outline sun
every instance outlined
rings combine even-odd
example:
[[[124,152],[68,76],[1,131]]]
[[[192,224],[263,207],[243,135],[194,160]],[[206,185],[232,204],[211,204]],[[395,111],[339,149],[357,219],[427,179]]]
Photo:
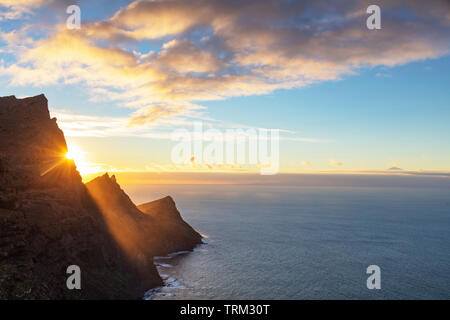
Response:
[[[65,156],[66,156],[66,158],[70,160],[74,160],[77,165],[78,163],[79,162],[84,162],[85,160],[85,156],[84,156],[86,152],[85,152],[77,146],[72,144],[68,146],[68,151]]]
[[[74,161],[78,171],[79,171],[81,175],[83,175],[89,173],[90,169],[90,165],[87,161],[85,155],[88,154],[76,145],[72,144],[71,144],[69,145],[68,146],[68,151],[65,155],[66,158]]]

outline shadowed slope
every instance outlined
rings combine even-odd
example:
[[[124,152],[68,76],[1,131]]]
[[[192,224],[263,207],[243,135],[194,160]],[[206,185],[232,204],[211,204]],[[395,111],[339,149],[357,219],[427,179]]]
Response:
[[[147,215],[153,218],[159,227],[168,238],[166,251],[179,251],[186,250],[202,242],[202,238],[200,234],[195,231],[191,226],[184,221],[176,207],[175,203],[171,197],[167,195],[167,197],[154,201],[139,205],[137,208]]]
[[[112,234],[123,248],[133,256],[146,255],[165,255],[172,252],[186,250],[192,250],[197,244],[201,243],[201,236],[182,219],[172,199],[169,197],[149,203],[145,206],[136,207],[117,183],[114,176],[110,177],[106,174],[87,183],[86,185],[92,197],[96,202],[104,215],[108,226]]]

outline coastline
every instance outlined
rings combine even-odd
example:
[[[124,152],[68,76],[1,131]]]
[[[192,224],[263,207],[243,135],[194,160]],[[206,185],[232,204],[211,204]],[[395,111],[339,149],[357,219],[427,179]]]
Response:
[[[193,253],[201,247],[206,245],[209,243],[203,240],[203,241],[191,250],[186,250],[170,253],[165,256],[157,256],[153,257],[154,264],[159,274],[163,281],[164,285],[151,288],[144,293],[143,300],[152,300],[157,297],[169,298],[177,296],[171,291],[175,289],[184,289],[188,288],[183,284],[183,279],[178,278],[178,275],[173,271],[179,262],[176,258],[180,258],[182,259],[186,256]],[[205,239],[202,234],[203,239]]]

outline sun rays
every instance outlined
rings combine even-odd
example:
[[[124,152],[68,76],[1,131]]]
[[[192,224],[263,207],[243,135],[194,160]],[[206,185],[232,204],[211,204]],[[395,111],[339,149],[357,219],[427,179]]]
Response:
[[[73,160],[75,163],[80,174],[82,174],[86,172],[88,168],[88,164],[86,161],[86,152],[84,151],[76,145],[75,144],[71,144],[69,145],[68,146],[68,150],[66,154],[65,153],[65,158],[69,160]]]
[[[93,174],[97,173],[102,170],[102,164],[93,163],[89,162],[88,153],[77,145],[73,143],[68,143],[68,150],[65,155],[65,159],[72,160],[75,164],[79,173],[83,177],[89,174]]]
[[[76,144],[68,144],[67,149],[64,148],[59,154],[49,158],[49,160],[44,163],[45,170],[42,171],[41,176],[47,175],[49,173],[62,165],[75,164],[77,170],[82,177],[88,174],[96,173],[101,169],[98,165],[88,162],[87,157],[87,152],[82,149]]]

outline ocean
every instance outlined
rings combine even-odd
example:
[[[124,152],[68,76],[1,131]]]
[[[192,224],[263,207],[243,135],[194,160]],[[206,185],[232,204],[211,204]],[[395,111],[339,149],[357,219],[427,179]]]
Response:
[[[191,253],[180,253],[167,257],[158,257],[154,260],[167,285],[148,292],[146,299],[409,299],[450,299],[450,189],[424,188],[289,187],[253,185],[123,185],[124,189],[136,204],[140,204],[168,195],[173,197],[184,219],[205,237],[205,244],[199,246]],[[366,283],[368,276],[366,270],[369,265],[378,265],[381,271],[381,289],[368,290]]]

